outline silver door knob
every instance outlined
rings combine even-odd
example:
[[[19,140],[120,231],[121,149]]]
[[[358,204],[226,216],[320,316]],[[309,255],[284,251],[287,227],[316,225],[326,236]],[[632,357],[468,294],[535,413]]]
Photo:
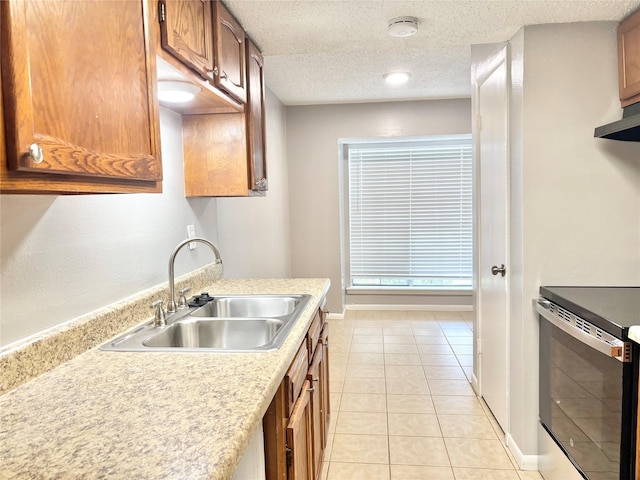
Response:
[[[499,267],[495,266],[495,265],[491,267],[491,274],[495,276],[499,274],[503,277],[506,275],[506,268],[504,264],[500,264],[502,265]]]

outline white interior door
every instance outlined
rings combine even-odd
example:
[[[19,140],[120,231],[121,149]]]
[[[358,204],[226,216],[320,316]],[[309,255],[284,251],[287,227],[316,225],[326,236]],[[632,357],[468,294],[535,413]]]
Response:
[[[480,184],[479,195],[479,303],[479,382],[481,394],[503,430],[508,433],[508,361],[509,355],[507,309],[507,288],[508,282],[507,245],[508,125],[508,81],[506,46],[500,56],[481,73],[476,85],[477,111],[479,115],[477,131]]]

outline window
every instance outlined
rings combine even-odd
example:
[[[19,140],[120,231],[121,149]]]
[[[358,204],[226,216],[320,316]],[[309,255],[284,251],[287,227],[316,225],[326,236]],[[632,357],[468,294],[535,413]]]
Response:
[[[351,143],[346,146],[348,162],[348,202],[350,287],[357,287],[469,289],[472,284],[472,147],[471,134],[443,137],[432,137],[418,141],[402,142]]]

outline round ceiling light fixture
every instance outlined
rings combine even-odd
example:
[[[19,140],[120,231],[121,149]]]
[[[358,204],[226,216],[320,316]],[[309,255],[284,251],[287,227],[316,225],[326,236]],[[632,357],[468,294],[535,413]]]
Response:
[[[168,81],[162,80],[158,82],[158,99],[163,102],[178,104],[181,103],[186,103],[192,100],[200,92],[200,88],[192,83],[181,81]]]
[[[388,32],[392,37],[396,37],[403,38],[411,36],[417,33],[418,29],[418,20],[416,17],[406,16],[401,17],[397,17],[392,19],[388,21]]]
[[[400,85],[406,83],[409,79],[411,75],[409,72],[391,72],[383,74],[383,77],[388,85]]]

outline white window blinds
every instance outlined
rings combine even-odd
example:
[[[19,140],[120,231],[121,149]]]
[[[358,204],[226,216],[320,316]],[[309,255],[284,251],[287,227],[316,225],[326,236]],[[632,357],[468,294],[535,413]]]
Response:
[[[414,287],[443,287],[447,288],[470,287],[472,280],[472,146],[470,134],[450,137],[436,137],[418,142],[353,144],[348,145],[349,189],[349,245],[351,286]]]

